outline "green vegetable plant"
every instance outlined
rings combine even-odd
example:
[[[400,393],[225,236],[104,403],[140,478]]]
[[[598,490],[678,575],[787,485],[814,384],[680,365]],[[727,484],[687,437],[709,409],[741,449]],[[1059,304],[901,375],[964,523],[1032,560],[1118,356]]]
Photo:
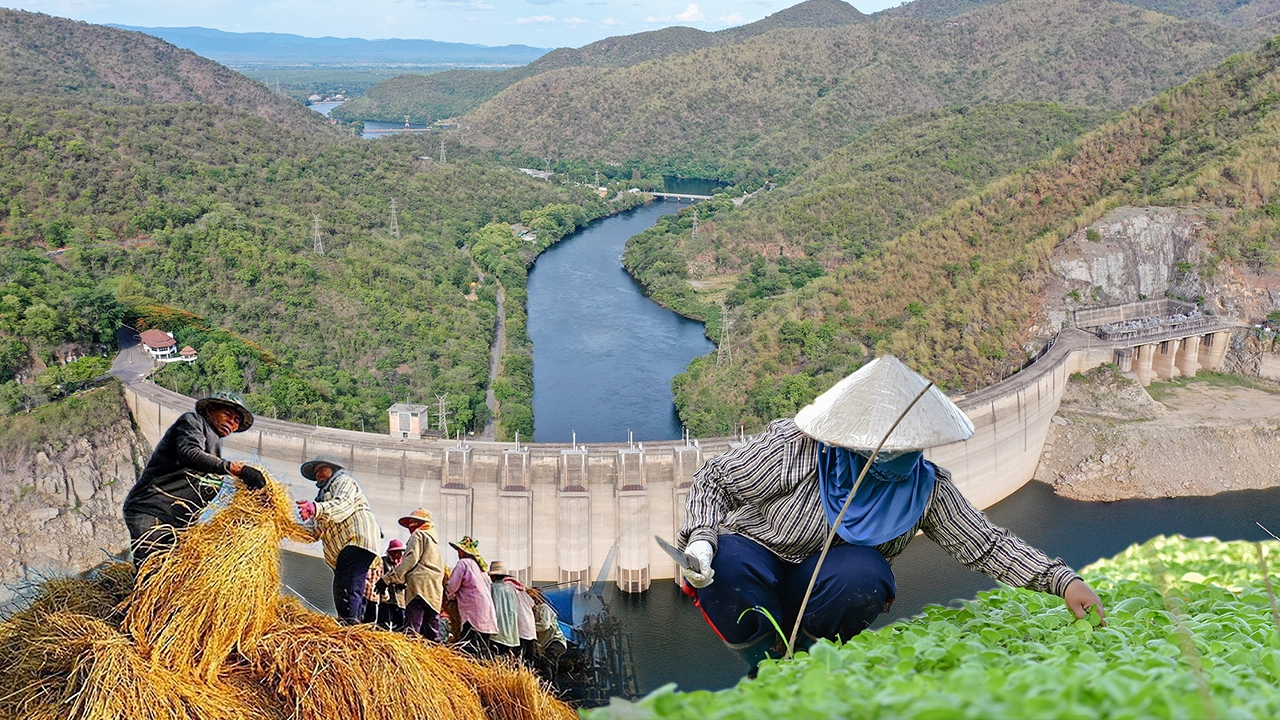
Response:
[[[955,607],[928,606],[921,615],[839,643],[822,641],[788,661],[764,661],[756,678],[721,692],[679,692],[669,685],[632,704],[620,702],[586,713],[586,718],[702,718],[728,720],[775,718],[904,718],[922,720],[950,718],[1280,718],[1280,642],[1264,557],[1280,551],[1280,543],[1221,542],[1217,540],[1158,537],[1084,569],[1081,574],[1108,604],[1106,627],[1094,611],[1077,621],[1055,596],[1002,586]]]

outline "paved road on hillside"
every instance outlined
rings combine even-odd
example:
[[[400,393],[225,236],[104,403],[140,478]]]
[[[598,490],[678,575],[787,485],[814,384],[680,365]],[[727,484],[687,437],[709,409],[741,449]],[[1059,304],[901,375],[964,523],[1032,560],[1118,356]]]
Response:
[[[152,369],[154,364],[141,344],[139,334],[131,328],[122,327],[117,330],[117,340],[120,350],[114,360],[110,374],[120,379],[122,383],[129,384],[141,382]]]

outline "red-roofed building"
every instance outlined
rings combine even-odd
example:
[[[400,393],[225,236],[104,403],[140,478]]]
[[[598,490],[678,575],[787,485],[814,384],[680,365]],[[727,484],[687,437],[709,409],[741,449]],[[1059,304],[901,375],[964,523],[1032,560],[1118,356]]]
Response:
[[[177,346],[172,334],[155,329],[149,329],[141,332],[141,341],[148,353],[153,359],[162,360],[173,358],[177,351]]]
[[[197,361],[197,351],[189,345],[183,347],[179,354],[181,358],[181,360],[190,363]]]

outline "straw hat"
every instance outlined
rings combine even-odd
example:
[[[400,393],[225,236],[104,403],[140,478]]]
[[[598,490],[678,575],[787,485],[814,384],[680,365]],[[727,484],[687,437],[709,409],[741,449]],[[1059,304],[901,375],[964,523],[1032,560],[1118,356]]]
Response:
[[[488,574],[493,577],[504,576],[508,576],[509,574],[505,569],[504,561],[496,560],[491,562],[489,567]]]
[[[422,508],[418,508],[408,515],[401,517],[398,522],[401,526],[407,528],[415,522],[423,523],[429,525],[433,525],[433,520],[430,512]]]
[[[313,481],[317,480],[315,474],[317,469],[321,466],[329,466],[335,473],[340,470],[344,469],[343,466],[333,461],[318,458],[304,463],[300,469],[301,475],[308,480]]]
[[[803,432],[821,442],[869,453],[873,451],[901,413],[930,382],[892,356],[884,356],[871,361],[821,395],[796,415],[795,422]],[[898,452],[920,450],[967,439],[974,434],[974,423],[935,385],[927,392],[904,418],[884,444],[882,452]]]

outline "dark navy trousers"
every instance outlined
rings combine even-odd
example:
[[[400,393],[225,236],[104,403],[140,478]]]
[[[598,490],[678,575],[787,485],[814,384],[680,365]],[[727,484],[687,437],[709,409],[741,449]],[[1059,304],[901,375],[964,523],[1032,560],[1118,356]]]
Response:
[[[748,537],[719,535],[717,551],[712,562],[714,576],[712,584],[696,591],[696,599],[710,625],[730,646],[745,647],[773,632],[773,625],[759,612],[742,613],[752,607],[765,607],[789,636],[818,558],[817,553],[799,563],[786,562]],[[847,640],[867,628],[880,613],[886,611],[897,595],[891,566],[875,548],[845,544],[832,547],[823,563],[801,626],[804,633],[814,639]]]
[[[369,550],[352,545],[348,545],[339,552],[334,570],[333,595],[339,621],[348,625],[363,623],[365,601],[364,594],[368,571],[377,556]]]

